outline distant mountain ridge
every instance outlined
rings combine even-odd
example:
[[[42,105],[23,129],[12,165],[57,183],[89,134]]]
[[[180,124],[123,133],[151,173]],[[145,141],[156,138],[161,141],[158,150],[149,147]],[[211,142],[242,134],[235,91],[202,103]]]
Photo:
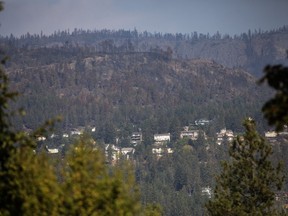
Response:
[[[138,32],[137,30],[129,31],[124,30],[114,31],[109,30],[89,31],[79,30],[75,29],[73,32],[65,31],[59,31],[50,36],[32,35],[28,34],[17,39],[12,36],[0,39],[1,43],[9,46],[8,51],[12,48],[28,48],[30,49],[42,47],[89,47],[91,50],[99,52],[146,52],[150,51],[171,49],[173,58],[180,59],[209,59],[228,67],[237,68],[241,68],[248,71],[253,75],[260,76],[265,65],[269,64],[284,63],[287,56],[286,50],[288,49],[288,29],[285,25],[284,27],[268,32],[255,31],[253,32],[249,31],[233,38],[228,35],[221,35],[219,32],[212,36],[208,35],[200,34],[196,32],[189,34],[165,34],[157,33],[153,34],[146,32]]]

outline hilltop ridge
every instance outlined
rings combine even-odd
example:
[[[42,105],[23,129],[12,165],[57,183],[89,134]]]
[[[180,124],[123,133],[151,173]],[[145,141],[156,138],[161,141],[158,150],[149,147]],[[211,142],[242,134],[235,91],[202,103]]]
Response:
[[[30,35],[29,33],[18,38],[11,36],[0,39],[1,45],[5,44],[9,52],[14,49],[25,48],[31,49],[61,47],[65,49],[81,47],[87,51],[87,48],[94,52],[113,53],[126,52],[150,52],[169,49],[171,56],[176,59],[209,59],[231,68],[241,68],[259,77],[261,74],[264,66],[268,64],[285,63],[288,37],[288,28],[285,26],[278,29],[266,32],[258,31],[251,32],[250,30],[246,33],[232,37],[228,35],[222,35],[219,33],[212,35],[194,32],[190,34],[183,34],[179,33],[173,34],[169,34],[142,32],[126,30],[111,31],[106,29],[102,30],[87,31],[76,29],[72,32],[66,31],[59,31],[50,36],[42,35]]]

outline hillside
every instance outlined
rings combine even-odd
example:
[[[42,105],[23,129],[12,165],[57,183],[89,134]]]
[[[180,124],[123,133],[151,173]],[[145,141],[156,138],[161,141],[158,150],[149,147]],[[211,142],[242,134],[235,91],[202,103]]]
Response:
[[[135,31],[112,31],[87,32],[77,29],[73,33],[59,32],[51,36],[27,35],[17,39],[12,37],[0,39],[0,46],[10,57],[6,70],[11,82],[11,88],[22,93],[17,101],[12,104],[13,108],[22,107],[28,112],[24,119],[17,118],[13,119],[15,126],[24,130],[35,129],[46,120],[57,115],[63,115],[63,120],[55,129],[54,136],[38,137],[38,150],[44,148],[50,153],[56,153],[50,158],[59,161],[73,142],[79,129],[90,126],[94,130],[90,134],[103,149],[106,147],[107,163],[115,164],[112,159],[114,153],[120,157],[124,156],[119,147],[132,147],[130,137],[132,133],[141,131],[143,136],[143,144],[134,146],[128,155],[135,166],[135,178],[140,187],[142,203],[158,203],[163,207],[164,215],[205,215],[204,205],[213,194],[211,192],[215,184],[215,177],[221,169],[218,161],[227,160],[227,140],[217,143],[229,131],[229,137],[243,132],[242,123],[243,119],[248,116],[255,119],[261,132],[267,128],[262,118],[261,107],[272,92],[267,88],[256,84],[258,73],[256,69],[267,63],[280,62],[284,59],[288,30],[284,29],[265,33],[244,34],[233,38],[219,35],[210,36],[194,34],[190,36],[178,34],[174,35],[149,34],[145,33],[139,34]],[[165,141],[159,154],[154,150],[153,139],[155,133],[171,133],[171,139]],[[285,159],[288,145],[277,145],[278,141],[273,143],[275,155],[272,160]],[[179,139],[183,126],[190,129],[197,129],[197,139]],[[208,125],[192,125],[196,121],[205,119]],[[215,133],[221,131],[226,133],[216,137]],[[287,181],[283,190],[287,191]]]
[[[190,34],[170,34],[139,32],[137,30],[129,31],[124,30],[114,31],[104,29],[104,30],[87,31],[76,29],[72,32],[66,31],[59,31],[50,36],[42,35],[31,35],[28,33],[18,38],[12,36],[4,38],[0,38],[0,43],[5,46],[8,53],[13,55],[13,50],[21,48],[27,49],[59,47],[69,48],[74,47],[81,47],[86,50],[101,52],[117,53],[122,52],[147,52],[169,48],[174,59],[208,59],[231,68],[241,68],[258,77],[262,75],[263,67],[268,64],[285,63],[288,37],[288,28],[285,26],[282,28],[267,32],[257,31],[249,31],[240,35],[231,36],[218,33],[211,35],[194,32]]]
[[[165,53],[141,52],[112,53],[106,54],[86,51],[82,48],[40,48],[17,52],[13,55],[7,69],[14,88],[23,94],[19,99],[18,106],[24,106],[28,114],[23,122],[16,122],[26,128],[34,128],[46,119],[59,114],[64,116],[61,128],[65,130],[80,126],[95,126],[104,133],[104,138],[110,131],[117,131],[120,127],[123,138],[132,131],[141,128],[145,131],[161,132],[174,131],[173,127],[187,124],[201,118],[213,120],[215,127],[226,127],[237,131],[241,126],[242,118],[253,115],[256,119],[261,120],[260,108],[267,93],[266,89],[257,87],[255,78],[244,70],[228,68],[209,60],[179,60],[168,58]]]

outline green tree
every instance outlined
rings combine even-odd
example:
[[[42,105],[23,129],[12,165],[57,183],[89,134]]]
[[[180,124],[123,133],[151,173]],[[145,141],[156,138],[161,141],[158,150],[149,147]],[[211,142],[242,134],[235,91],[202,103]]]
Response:
[[[57,211],[59,202],[60,189],[56,180],[56,176],[52,167],[45,156],[43,155],[36,156],[33,151],[36,147],[35,137],[45,131],[45,127],[40,128],[29,135],[23,131],[18,131],[14,130],[10,120],[16,113],[21,114],[17,111],[11,112],[9,110],[9,103],[16,98],[17,93],[9,91],[9,82],[2,66],[5,62],[5,58],[1,63],[0,74],[0,215],[57,215]],[[48,121],[46,125],[51,125],[52,121]],[[0,1],[0,9],[2,5]]]
[[[32,151],[32,149],[26,146],[27,147],[18,147],[10,156],[8,160],[6,160],[4,168],[0,173],[0,215],[59,215],[58,211],[61,204],[62,195],[60,185],[59,185],[53,168],[45,155],[40,155],[36,156]]]
[[[65,169],[63,175],[64,180],[63,184],[65,195],[63,213],[66,215],[138,215],[141,207],[138,188],[134,180],[134,176],[130,168],[126,167],[117,168],[111,166],[108,170],[105,164],[105,160],[103,155],[96,147],[92,140],[87,138],[82,138],[75,144],[73,146],[67,155],[67,159],[63,160],[70,165],[64,167]]]
[[[223,171],[218,177],[216,181],[215,195],[213,199],[209,201],[206,206],[210,215],[276,215],[277,211],[274,206],[275,194],[274,195],[275,190],[281,188],[283,180],[283,176],[281,172],[280,164],[275,168],[269,159],[272,153],[272,146],[264,140],[257,132],[255,126],[255,122],[249,119],[244,121],[244,125],[246,131],[243,136],[238,136],[230,147],[229,154],[232,160],[223,162]]]
[[[275,126],[277,131],[280,131],[284,129],[284,126],[288,124],[288,67],[283,67],[282,65],[268,66],[264,70],[265,75],[259,81],[259,83],[267,82],[269,86],[275,89],[276,91],[275,97],[266,102],[262,108],[262,112],[264,113],[264,117],[267,119],[269,124]]]
[[[161,216],[163,215],[163,211],[161,206],[157,204],[148,204],[145,209],[145,215],[148,216]]]

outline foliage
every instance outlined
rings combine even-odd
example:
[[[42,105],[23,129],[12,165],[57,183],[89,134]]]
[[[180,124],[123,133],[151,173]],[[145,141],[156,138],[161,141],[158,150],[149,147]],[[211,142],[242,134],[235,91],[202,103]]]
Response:
[[[3,169],[0,174],[1,181],[0,182],[0,192],[1,200],[0,213],[4,215],[58,215],[58,210],[61,205],[61,191],[59,186],[52,166],[44,155],[40,155],[36,157],[31,148],[27,147],[18,147],[14,153],[10,155],[9,159],[5,163],[5,172]]]
[[[255,122],[250,119],[244,121],[244,124],[246,131],[243,137],[242,136],[238,136],[230,147],[229,153],[231,160],[223,163],[223,171],[217,179],[214,198],[208,202],[207,207],[210,215],[276,215],[277,212],[274,207],[275,194],[274,193],[276,189],[280,189],[283,181],[283,177],[281,173],[280,163],[276,168],[274,168],[270,159],[272,152],[272,147],[257,132],[255,128]]]
[[[178,216],[187,215],[203,215],[204,211],[204,203],[207,201],[208,197],[202,194],[201,191],[203,187],[212,187],[214,184],[214,179],[212,178],[220,169],[218,162],[219,158],[224,160],[228,157],[219,157],[223,152],[227,151],[226,146],[219,146],[215,143],[209,143],[209,150],[206,151],[206,157],[202,155],[206,146],[207,142],[199,144],[200,145],[197,149],[187,144],[188,140],[184,139],[173,145],[174,154],[164,154],[160,159],[151,154],[151,148],[146,150],[150,152],[143,152],[136,158],[137,162],[136,169],[136,178],[141,188],[141,198],[144,205],[148,203],[159,203],[162,207],[164,215]]]
[[[162,216],[163,214],[163,210],[161,206],[160,205],[152,204],[148,204],[145,209],[145,215],[148,216]]]
[[[273,34],[287,34],[287,27],[275,32],[244,34],[233,39],[219,34],[212,36],[195,33],[191,35],[150,33],[124,30],[114,31],[105,30],[95,31],[74,30],[72,33],[59,31],[50,36],[26,34],[20,38],[8,37],[0,37],[1,45],[9,50],[12,60],[7,66],[14,90],[20,90],[23,95],[17,102],[31,113],[16,125],[35,128],[44,120],[63,112],[64,118],[61,129],[67,131],[73,127],[88,125],[96,126],[96,132],[92,136],[107,143],[114,143],[118,136],[123,147],[133,131],[142,128],[145,145],[137,146],[135,158],[137,180],[141,187],[142,201],[146,208],[142,210],[139,201],[139,192],[130,166],[107,167],[101,152],[90,138],[83,137],[74,145],[70,144],[70,149],[55,171],[46,154],[33,154],[36,144],[34,138],[45,131],[45,127],[29,135],[21,131],[13,131],[9,121],[13,115],[7,112],[9,100],[14,98],[17,94],[8,91],[8,80],[5,74],[1,78],[3,84],[0,99],[1,104],[0,117],[1,128],[0,135],[0,159],[1,163],[0,182],[0,215],[163,215],[203,215],[203,205],[208,198],[201,194],[201,188],[213,187],[214,183],[213,175],[219,171],[218,161],[226,158],[226,145],[218,146],[203,139],[192,141],[183,140],[177,143],[181,126],[203,117],[213,120],[213,124],[209,125],[211,136],[222,126],[239,131],[239,121],[245,116],[257,113],[265,95],[265,90],[258,94],[255,90],[253,78],[244,71],[225,68],[213,62],[202,60],[183,60],[193,58],[208,58],[227,66],[243,67],[252,70],[261,67],[258,63],[276,56],[269,44],[266,56],[258,56],[257,50],[263,50],[256,44],[266,44],[257,42]],[[171,132],[174,154],[164,154],[162,158],[155,158],[150,151],[153,140],[153,133]],[[285,151],[278,154],[283,158],[286,158]],[[238,49],[231,50],[231,44]],[[271,201],[268,191],[267,200]],[[248,178],[244,172],[243,176]]]
[[[243,71],[223,67],[214,62],[203,60],[175,60],[165,61],[154,58],[151,53],[129,53],[103,54],[98,52],[90,53],[88,48],[79,49],[50,47],[44,51],[40,48],[20,50],[15,51],[11,57],[11,64],[7,67],[13,88],[24,94],[17,102],[15,106],[24,107],[27,112],[27,116],[18,121],[16,125],[24,125],[29,128],[36,128],[38,123],[59,114],[63,115],[61,128],[65,131],[81,126],[93,126],[97,128],[95,137],[108,143],[115,143],[116,136],[125,140],[134,130],[139,128],[150,137],[144,140],[153,138],[153,133],[171,133],[173,142],[179,137],[180,126],[186,125],[200,118],[207,118],[213,121],[214,128],[221,128],[225,127],[235,130],[239,129],[238,123],[246,116],[256,116],[265,97],[266,91],[255,91],[254,79]],[[63,53],[51,62],[49,60],[54,53],[64,52]],[[228,85],[222,85],[223,81]]]
[[[36,137],[41,135],[51,126],[53,126],[54,121],[49,121],[42,127],[29,134],[23,131],[15,131],[9,120],[14,116],[14,112],[9,112],[9,102],[15,99],[17,93],[9,92],[9,82],[7,76],[2,68],[0,68],[0,178],[0,215],[8,216],[11,215],[124,215],[139,215],[141,208],[139,200],[139,193],[133,177],[131,167],[107,167],[100,151],[96,149],[91,139],[82,139],[72,147],[70,151],[62,162],[62,166],[63,172],[58,173],[46,154],[42,153],[38,154],[35,153],[36,143]],[[152,213],[149,215],[159,215],[157,209]]]
[[[73,148],[64,161],[63,167],[65,171],[61,177],[62,183],[60,184],[57,179],[53,168],[48,159],[44,154],[37,155],[32,151],[35,146],[35,141],[29,136],[22,132],[12,132],[5,119],[1,118],[1,141],[0,200],[0,212],[4,215],[107,215],[138,215],[140,208],[139,197],[132,173],[123,173],[118,170],[113,170],[105,168],[105,162],[99,151],[94,149],[87,140],[79,141],[79,144],[75,144]],[[9,98],[10,94],[2,94],[3,100]],[[2,89],[5,93],[6,80],[2,86]],[[2,109],[2,118],[6,111]]]
[[[65,193],[64,206],[65,206],[64,211],[65,215],[138,215],[140,210],[139,193],[135,183],[133,174],[128,167],[122,167],[121,170],[126,170],[127,173],[118,171],[121,169],[110,168],[110,169],[105,168],[105,161],[103,156],[90,139],[85,138],[78,141],[69,152],[66,157],[65,163],[70,164],[66,168],[63,174],[63,185]]]
[[[275,88],[276,92],[275,96],[264,104],[262,111],[265,117],[270,125],[274,125],[276,127],[276,131],[281,131],[285,128],[283,127],[288,124],[288,68],[281,65],[270,66],[268,65],[264,71],[265,75],[260,79],[259,83],[267,82],[271,88]]]
[[[5,43],[10,45],[9,50],[23,48],[37,48],[42,47],[44,52],[48,51],[48,47],[57,46],[63,48],[80,48],[78,53],[87,53],[81,49],[88,46],[91,51],[96,51],[104,53],[122,53],[127,52],[131,53],[140,52],[157,52],[155,58],[161,54],[168,57],[172,54],[172,58],[193,59],[197,58],[206,59],[212,59],[221,64],[230,67],[237,67],[244,68],[255,74],[268,62],[274,62],[279,59],[283,58],[281,44],[285,44],[288,30],[287,25],[270,31],[250,31],[237,36],[222,35],[218,32],[212,35],[193,32],[189,34],[175,33],[177,34],[167,33],[163,34],[158,32],[154,33],[146,32],[140,32],[136,30],[111,30],[107,29],[97,30],[86,30],[80,29],[57,31],[50,35],[28,33],[17,38],[12,35],[5,37],[0,37]],[[52,62],[67,52],[64,50],[49,54],[50,58],[46,62]]]
[[[59,188],[56,182],[56,177],[51,166],[42,154],[36,157],[34,151],[36,144],[34,137],[45,130],[45,126],[40,128],[30,135],[29,135],[23,131],[14,131],[10,121],[12,116],[18,112],[9,112],[8,110],[10,101],[15,99],[17,93],[9,91],[9,83],[8,78],[1,66],[0,71],[0,180],[0,215],[30,215],[35,214],[52,215],[56,215],[58,204],[59,193],[57,191]],[[51,124],[53,122],[47,122],[47,125]],[[3,59],[2,64],[6,63]]]

